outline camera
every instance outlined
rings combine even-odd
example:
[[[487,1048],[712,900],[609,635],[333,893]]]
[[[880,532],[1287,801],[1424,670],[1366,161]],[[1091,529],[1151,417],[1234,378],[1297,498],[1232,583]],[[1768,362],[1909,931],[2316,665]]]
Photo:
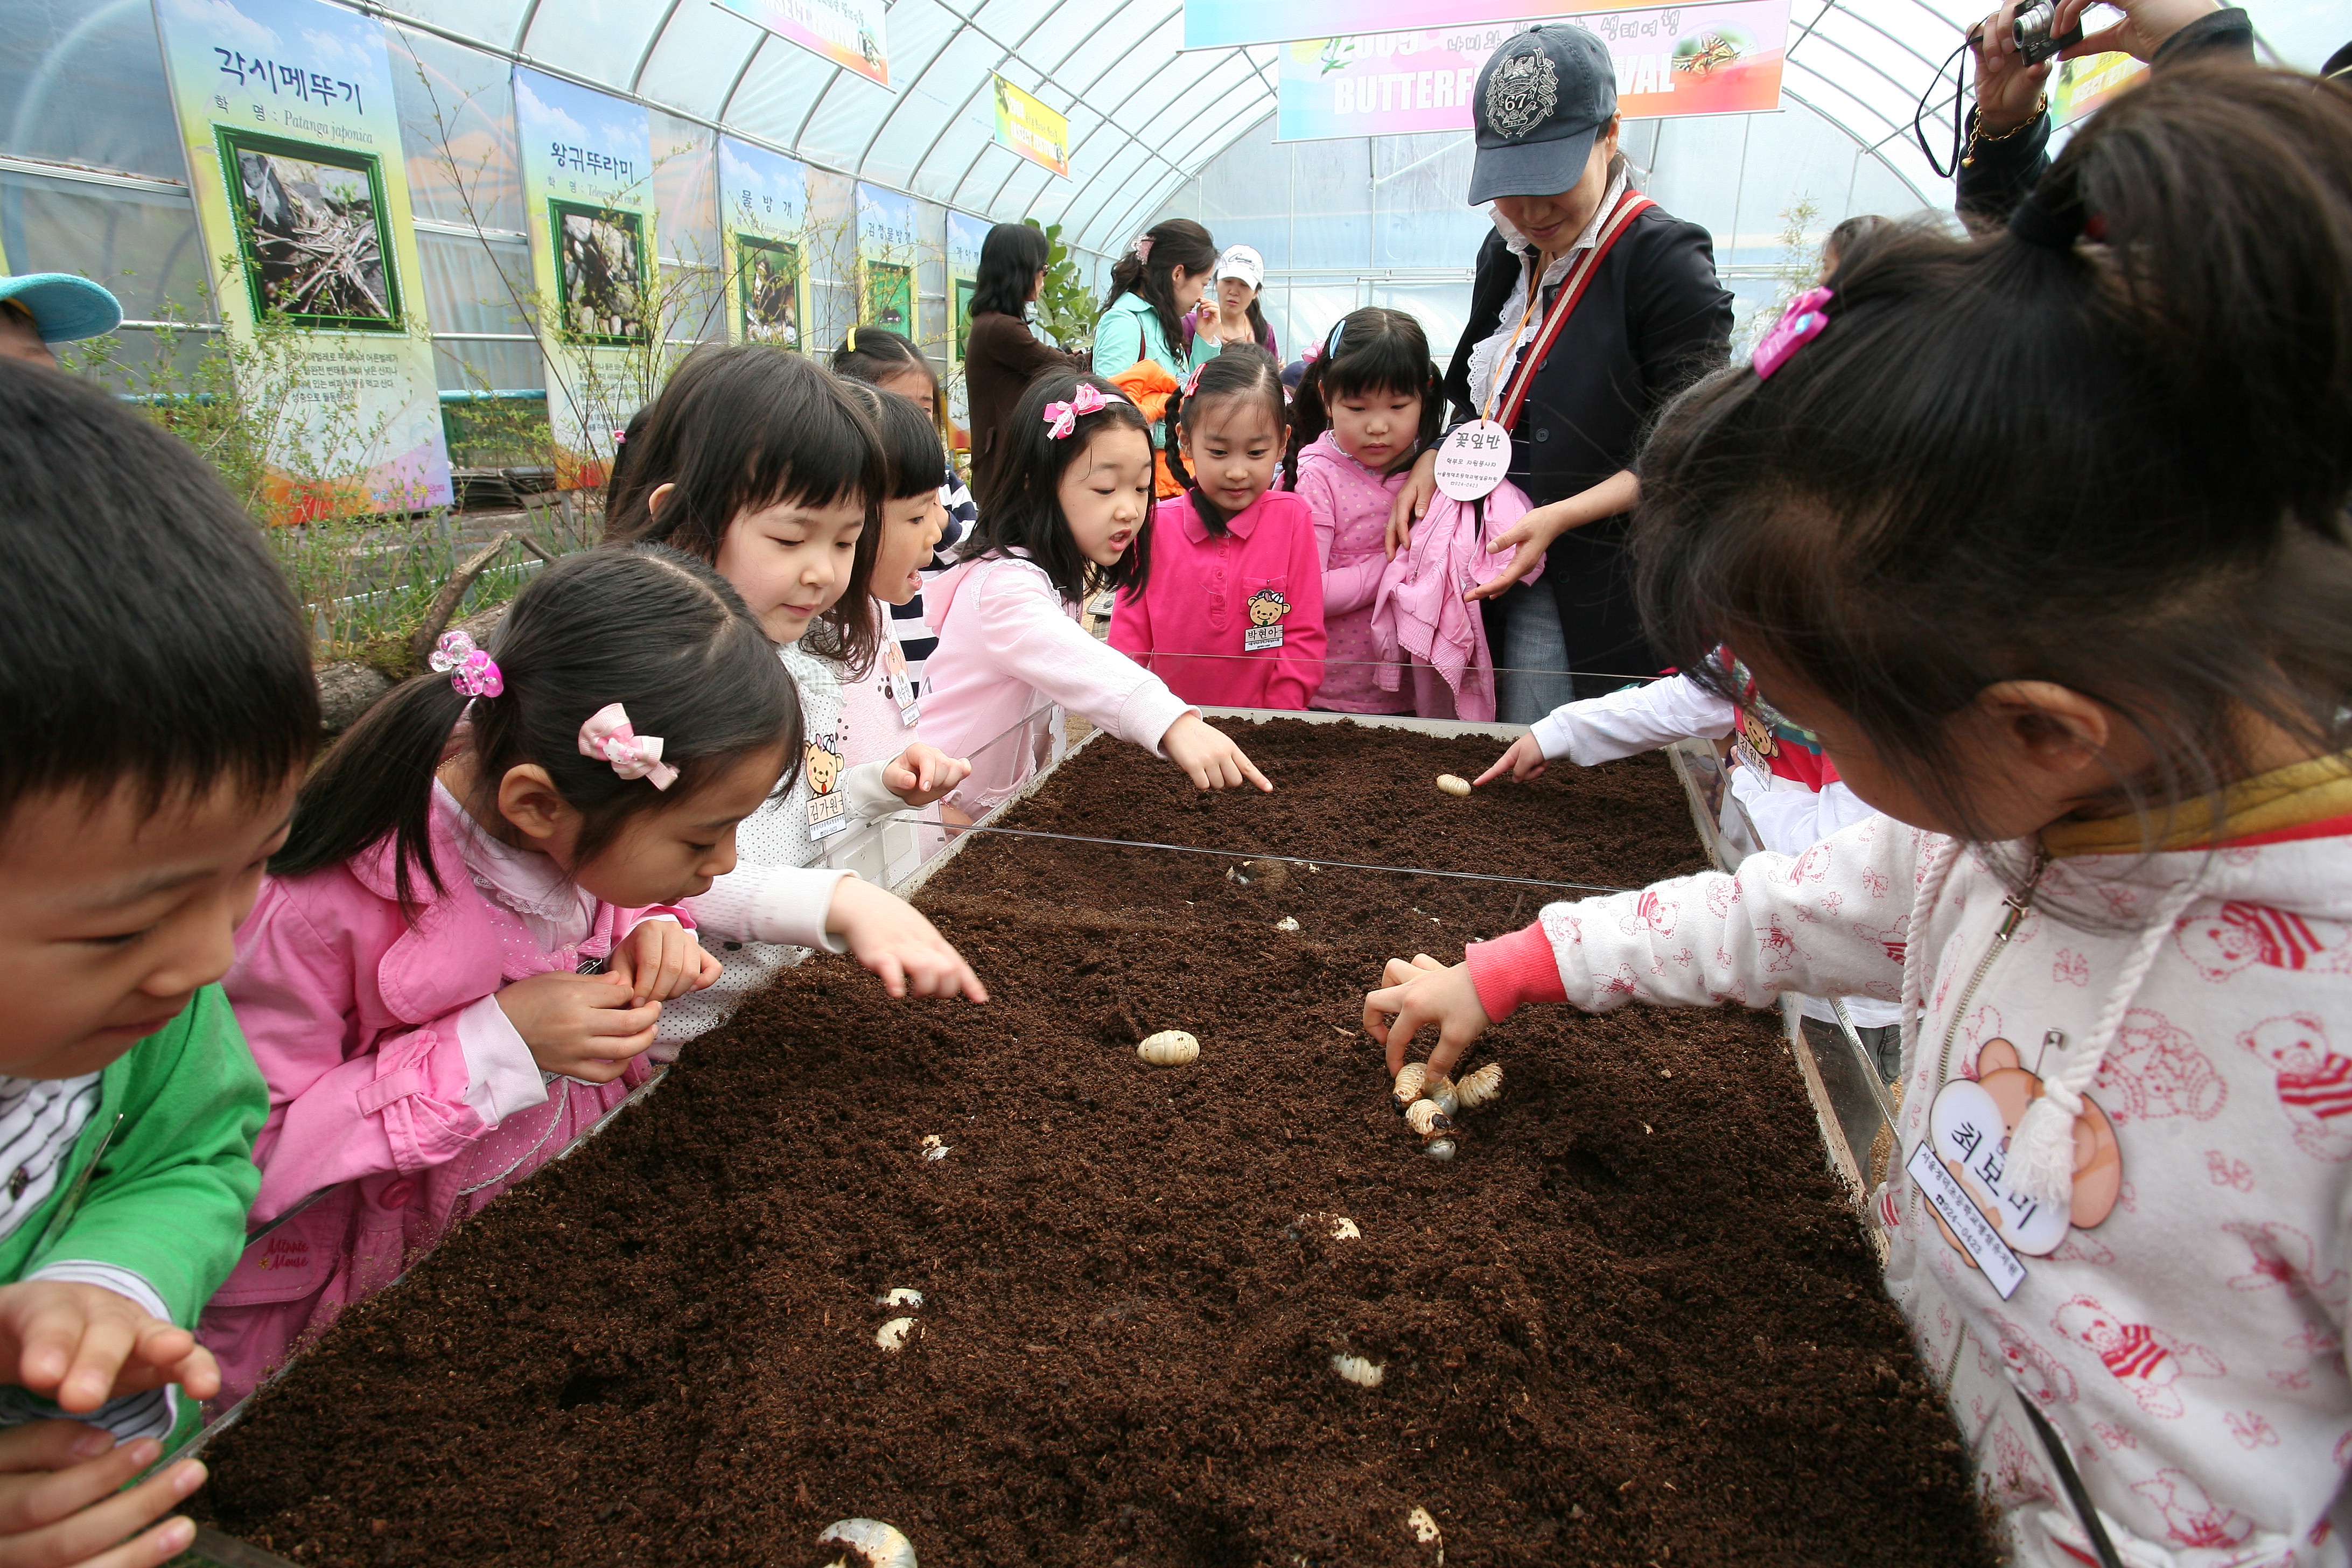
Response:
[[[2053,37],[2051,33],[2055,13],[2055,0],[2037,0],[2036,4],[2017,13],[2012,24],[2012,35],[2024,63],[2038,64],[2053,57],[2064,48],[2080,42],[2084,34],[2079,23],[2066,34]]]

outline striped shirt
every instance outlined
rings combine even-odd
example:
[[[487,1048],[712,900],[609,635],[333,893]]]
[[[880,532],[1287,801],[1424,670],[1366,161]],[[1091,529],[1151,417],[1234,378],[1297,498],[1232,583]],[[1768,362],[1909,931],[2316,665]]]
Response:
[[[950,462],[940,489],[940,499],[949,516],[932,560],[919,570],[926,577],[942,572],[956,563],[955,548],[970,534],[977,521],[977,507],[968,486]],[[919,693],[922,690],[925,663],[937,645],[936,633],[925,623],[922,595],[919,592],[904,605],[891,605],[891,618],[908,665],[909,677]]]

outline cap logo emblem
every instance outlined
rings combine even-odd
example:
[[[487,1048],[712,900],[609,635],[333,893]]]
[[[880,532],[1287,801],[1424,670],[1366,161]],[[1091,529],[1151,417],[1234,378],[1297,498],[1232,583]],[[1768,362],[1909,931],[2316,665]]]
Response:
[[[1507,57],[1496,65],[1487,82],[1485,101],[1487,120],[1494,132],[1507,139],[1517,140],[1550,119],[1558,106],[1558,71],[1549,56],[1538,48]]]

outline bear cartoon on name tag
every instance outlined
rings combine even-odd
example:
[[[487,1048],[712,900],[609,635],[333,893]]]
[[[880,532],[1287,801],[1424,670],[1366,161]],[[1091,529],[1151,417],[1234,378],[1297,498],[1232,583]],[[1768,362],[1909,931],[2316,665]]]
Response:
[[[2018,1049],[2006,1038],[1987,1039],[1978,1055],[1975,1079],[1956,1079],[1943,1087],[1929,1109],[1929,1137],[1935,1154],[2012,1252],[2029,1257],[2048,1255],[2063,1245],[2072,1228],[2095,1228],[2112,1212],[2120,1195],[2123,1172],[2119,1143],[2108,1115],[2088,1095],[2074,1125],[2074,1175],[2071,1206],[2044,1205],[2010,1190],[2004,1176],[2010,1140],[2030,1104],[2042,1093],[2041,1077],[2023,1068]],[[1975,1261],[1938,1215],[1937,1225],[1948,1243],[1975,1267]]]
[[[825,837],[848,826],[845,800],[836,790],[845,762],[839,740],[833,735],[812,736],[804,742],[803,766],[808,787],[807,815],[811,839]]]
[[[1281,622],[1293,607],[1279,588],[1268,586],[1258,589],[1245,603],[1251,625],[1244,634],[1244,652],[1253,652],[1283,647],[1284,630]]]

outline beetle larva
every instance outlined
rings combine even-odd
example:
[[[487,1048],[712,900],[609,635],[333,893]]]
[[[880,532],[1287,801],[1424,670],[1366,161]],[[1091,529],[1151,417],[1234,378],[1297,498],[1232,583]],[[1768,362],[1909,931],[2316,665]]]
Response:
[[[876,1306],[886,1308],[904,1307],[919,1310],[924,1304],[924,1299],[919,1291],[908,1288],[893,1288],[876,1299]]]
[[[1467,1110],[1479,1109],[1499,1099],[1503,1085],[1503,1070],[1499,1063],[1490,1063],[1462,1078],[1455,1088],[1461,1109]]]
[[[1409,1512],[1406,1522],[1407,1527],[1418,1543],[1426,1544],[1439,1541],[1442,1533],[1433,1517],[1425,1507],[1417,1506]]]
[[[1376,1388],[1382,1383],[1385,1372],[1384,1365],[1364,1358],[1342,1353],[1332,1355],[1331,1367],[1344,1380],[1364,1388]]]
[[[1427,1081],[1423,1089],[1423,1096],[1433,1102],[1450,1117],[1460,1109],[1457,1087],[1451,1079],[1441,1076]]]
[[[1472,793],[1472,785],[1466,780],[1454,774],[1439,774],[1436,779],[1436,787],[1442,792],[1456,797],[1466,796]]]
[[[1450,1131],[1454,1126],[1452,1119],[1432,1100],[1423,1099],[1413,1102],[1406,1110],[1405,1119],[1409,1127],[1417,1134],[1426,1138],[1437,1133]]]
[[[1447,1163],[1453,1159],[1456,1152],[1456,1141],[1449,1135],[1433,1139],[1425,1143],[1423,1152],[1427,1158],[1438,1163]]]
[[[1286,916],[1276,921],[1274,929],[1286,933],[1297,931],[1300,928],[1299,922],[1293,917]]]
[[[919,1148],[926,1161],[937,1162],[946,1158],[950,1151],[938,1135],[927,1135],[920,1141]]]
[[[1426,1066],[1420,1062],[1409,1062],[1398,1073],[1392,1088],[1392,1105],[1401,1113],[1420,1097],[1426,1079]]]
[[[877,1347],[887,1352],[895,1352],[902,1348],[907,1342],[919,1333],[919,1326],[914,1317],[901,1316],[887,1321],[876,1331],[875,1342]]]
[[[1164,1030],[1148,1037],[1139,1045],[1138,1053],[1142,1060],[1151,1065],[1166,1067],[1190,1063],[1199,1057],[1199,1045],[1195,1037],[1182,1030]]]
[[[845,1549],[827,1564],[827,1568],[918,1568],[917,1558],[910,1540],[887,1522],[866,1519],[849,1519],[832,1524],[817,1539],[819,1546],[835,1546]]]

